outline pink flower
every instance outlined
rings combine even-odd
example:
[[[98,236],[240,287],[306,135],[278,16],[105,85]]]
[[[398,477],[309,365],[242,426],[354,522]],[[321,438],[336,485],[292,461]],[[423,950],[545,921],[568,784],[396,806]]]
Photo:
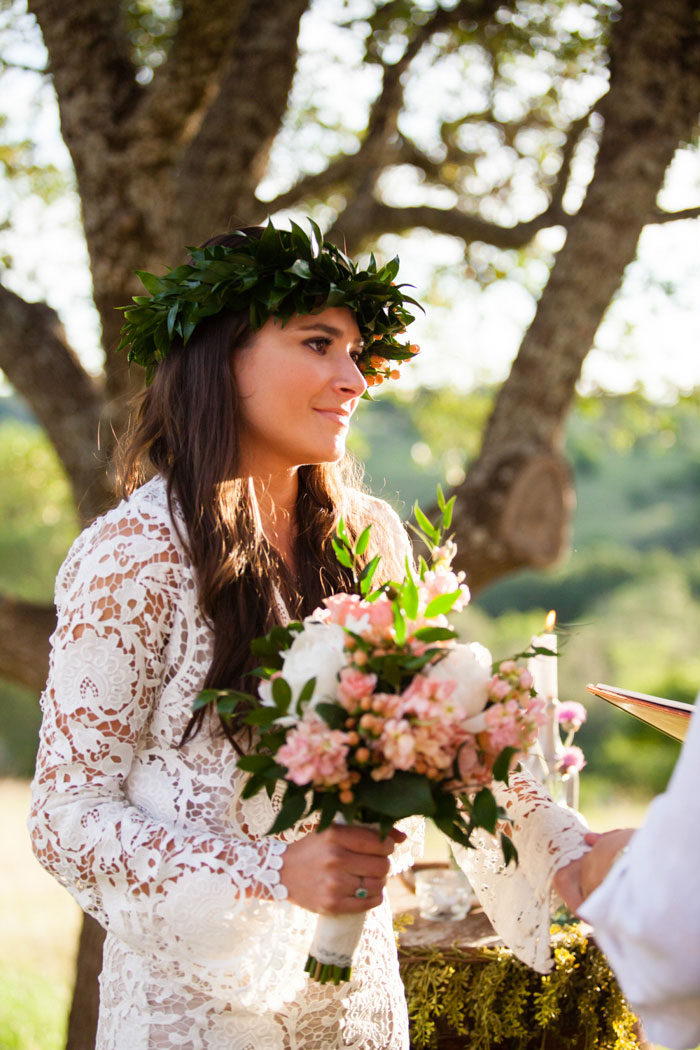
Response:
[[[565,732],[576,732],[587,719],[587,711],[583,704],[573,701],[560,703],[557,714],[558,720]]]
[[[449,539],[446,543],[439,547],[434,547],[431,551],[431,561],[434,567],[441,566],[449,568],[457,553],[457,544],[453,541]]]
[[[520,748],[521,744],[522,729],[517,715],[506,710],[506,705],[494,705],[486,710],[484,717],[486,722],[489,741],[489,750],[498,753],[507,747]]]
[[[384,632],[393,627],[394,619],[394,613],[391,601],[386,595],[381,595],[378,599],[373,602],[367,602],[363,603],[363,607],[366,605],[370,624],[375,630]]]
[[[377,745],[381,750],[386,761],[392,765],[394,769],[407,770],[412,768],[415,758],[415,742],[410,723],[404,719],[388,719],[385,723]]]
[[[356,615],[358,611],[357,607],[362,602],[358,595],[343,593],[338,593],[325,598],[323,602],[327,609],[331,622],[344,626],[346,620],[349,615]]]
[[[345,667],[340,672],[340,684],[337,691],[339,700],[345,705],[349,702],[355,702],[371,694],[377,682],[377,676],[373,674],[366,674],[354,667]]]
[[[579,771],[583,769],[586,764],[585,756],[581,748],[575,745],[573,745],[565,748],[557,763],[557,768],[561,773],[566,773],[573,769]]]
[[[475,743],[471,740],[467,740],[459,749],[457,761],[459,776],[462,783],[468,783],[474,779],[477,772],[480,768],[479,758]]]
[[[373,694],[372,699],[372,711],[386,718],[402,718],[405,713],[405,707],[403,698],[400,694],[390,693],[382,693],[378,692]]]
[[[500,677],[499,674],[495,674],[492,678],[489,690],[489,699],[497,702],[502,701],[510,694],[512,686],[508,681]]]
[[[319,716],[312,713],[304,718],[287,736],[286,741],[279,749],[276,756],[277,760],[287,768],[290,780],[299,785],[330,786],[336,785],[347,778],[348,774],[346,759],[348,752],[347,734],[339,730],[331,730]]]
[[[455,643],[446,648],[446,656],[426,667],[425,674],[433,683],[451,683],[450,702],[447,708],[447,712],[464,721],[480,713],[487,704],[491,679],[492,658],[488,650],[478,643]]]
[[[537,728],[541,727],[547,722],[546,701],[541,696],[537,695],[533,697],[529,695],[523,705],[523,707],[529,717]]]
[[[521,669],[519,673],[519,687],[522,689],[530,689],[533,685],[533,677],[530,671],[526,669]]]
[[[405,715],[413,715],[421,719],[429,719],[439,715],[448,715],[444,706],[452,695],[457,685],[454,679],[435,680],[423,674],[417,674],[401,695],[403,703],[403,710]]]
[[[324,602],[331,621],[342,626],[347,630],[359,635],[372,642],[379,642],[391,636],[394,619],[392,603],[385,595],[381,595],[375,602],[369,602],[353,594],[340,593],[325,598]]]
[[[442,722],[434,719],[429,723],[418,723],[414,728],[414,744],[417,758],[422,759],[427,766],[440,770],[448,769],[455,759],[458,742],[454,724],[449,722]]]
[[[461,582],[465,578],[463,573],[456,574],[439,563],[435,568],[426,571],[423,579],[419,584],[419,592],[424,607],[436,597],[446,594],[461,591],[460,596],[456,599],[452,609],[456,612],[462,611],[469,602],[470,598],[469,588]]]

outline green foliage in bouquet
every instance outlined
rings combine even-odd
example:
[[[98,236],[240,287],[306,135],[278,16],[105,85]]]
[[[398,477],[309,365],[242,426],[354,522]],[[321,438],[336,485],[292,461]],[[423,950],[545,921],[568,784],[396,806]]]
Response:
[[[498,822],[509,819],[486,785],[493,780],[507,782],[516,747],[506,747],[483,762],[472,790],[460,791],[460,772],[456,758],[452,769],[416,770],[395,767],[381,772],[370,762],[370,751],[376,740],[368,704],[358,700],[357,706],[326,694],[315,698],[312,713],[324,722],[328,748],[338,739],[349,740],[347,760],[350,780],[336,783],[296,783],[281,758],[291,726],[302,719],[316,687],[316,677],[305,682],[297,697],[282,675],[286,654],[309,625],[296,622],[275,626],[267,635],[254,641],[252,648],[261,665],[254,672],[269,685],[266,702],[234,690],[206,690],[195,701],[195,710],[214,703],[221,718],[231,717],[242,703],[253,708],[242,720],[255,731],[252,752],[239,758],[238,767],[250,774],[242,797],[251,797],[264,789],[271,797],[279,781],[287,781],[281,807],[269,833],[278,835],[312,813],[319,813],[318,832],[336,820],[377,825],[385,835],[399,819],[414,815],[429,816],[446,836],[468,848],[477,827],[496,834]],[[428,666],[445,659],[457,634],[443,617],[468,599],[468,591],[448,568],[457,548],[442,535],[451,525],[454,498],[447,502],[438,488],[440,518],[433,524],[416,504],[414,529],[431,552],[432,566],[420,556],[417,573],[407,561],[405,580],[387,582],[372,590],[372,581],[380,558],[376,557],[360,568],[369,543],[370,529],[365,529],[353,544],[341,520],[333,543],[338,560],[351,571],[357,605],[365,611],[376,603],[382,603],[381,615],[389,620],[383,644],[375,634],[344,627],[349,658],[374,680],[373,697],[400,696]],[[419,590],[439,565],[443,564],[442,584],[454,583],[453,590],[437,594],[426,603]],[[518,859],[510,837],[500,835],[505,862]],[[487,684],[493,671],[488,654]]]

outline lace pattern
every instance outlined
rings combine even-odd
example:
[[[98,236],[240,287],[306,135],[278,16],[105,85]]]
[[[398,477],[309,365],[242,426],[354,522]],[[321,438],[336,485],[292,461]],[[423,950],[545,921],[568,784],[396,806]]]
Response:
[[[237,771],[235,752],[225,740],[204,731],[180,749],[178,745],[211,659],[212,637],[198,607],[194,573],[171,521],[164,481],[156,478],[90,527],[75,541],[56,583],[58,626],[54,635],[49,682],[42,698],[43,723],[29,826],[38,859],[68,888],[79,904],[106,927],[97,1050],[172,1050],[183,1047],[213,1050],[402,1050],[408,1045],[406,1012],[388,902],[368,914],[351,985],[327,988],[310,984],[302,970],[317,917],[289,902],[279,877],[285,843],[309,831],[300,825],[278,838],[265,837],[279,802],[264,795],[241,799],[246,776]],[[395,864],[406,867],[420,847],[420,821],[413,821],[407,841],[396,852]],[[399,533],[399,520],[387,507],[388,528]]]
[[[551,890],[552,879],[556,871],[587,851],[584,837],[587,827],[578,813],[555,804],[541,784],[523,768],[509,777],[509,785],[498,784],[493,790],[498,803],[506,810],[512,822],[512,837],[519,854],[519,863],[505,868],[498,840],[482,830],[473,836],[478,849],[468,850],[451,843],[455,858],[468,876],[483,908],[500,937],[519,959],[540,973],[550,973],[553,964],[549,938],[550,916],[559,898]]]
[[[198,607],[195,575],[173,526],[163,480],[156,478],[90,527],[75,541],[56,583],[58,625],[54,635],[49,682],[42,698],[43,722],[29,825],[38,859],[106,929],[97,1050],[407,1050],[407,1019],[388,902],[368,913],[350,984],[337,987],[310,984],[302,970],[317,917],[287,901],[279,875],[286,843],[308,832],[308,823],[273,839],[266,836],[279,802],[263,794],[245,801],[241,796],[246,777],[237,770],[235,752],[223,738],[205,732],[177,747],[211,660],[212,636]],[[546,952],[544,904],[553,866],[576,851],[571,821],[528,786],[513,802],[521,861],[517,876],[499,871],[494,849],[467,857],[471,875],[500,934],[527,953],[534,942],[536,964]],[[423,821],[415,818],[401,823],[408,837],[391,858],[394,873],[410,865],[422,848]],[[394,511],[381,503],[402,558],[408,540]]]

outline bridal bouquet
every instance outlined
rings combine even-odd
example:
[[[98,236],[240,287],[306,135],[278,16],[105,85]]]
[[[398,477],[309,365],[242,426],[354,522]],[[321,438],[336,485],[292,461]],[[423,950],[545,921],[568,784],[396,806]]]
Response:
[[[507,819],[488,786],[495,780],[507,781],[509,772],[536,737],[543,720],[544,702],[534,694],[531,674],[511,659],[494,665],[487,649],[477,643],[459,643],[446,615],[462,610],[470,599],[463,575],[451,569],[457,546],[442,535],[450,526],[454,499],[446,502],[439,488],[440,522],[433,525],[416,504],[417,529],[428,546],[429,561],[421,556],[417,570],[407,563],[405,580],[371,588],[379,556],[359,568],[370,539],[369,527],[353,543],[341,520],[334,541],[336,556],[353,575],[354,593],[333,594],[305,621],[276,627],[253,643],[261,679],[257,699],[233,690],[207,690],[195,701],[196,708],[215,701],[222,716],[230,715],[242,702],[251,708],[242,721],[257,729],[253,752],[240,758],[237,766],[250,774],[244,798],[285,783],[284,798],[270,834],[279,834],[310,814],[318,813],[318,832],[334,821],[372,825],[385,835],[400,818],[421,814],[431,818],[448,837],[468,848],[477,827],[495,834],[498,821]],[[320,916],[306,969],[315,980],[338,982],[349,978],[352,958],[365,915]],[[511,838],[500,836],[505,862],[517,860]]]

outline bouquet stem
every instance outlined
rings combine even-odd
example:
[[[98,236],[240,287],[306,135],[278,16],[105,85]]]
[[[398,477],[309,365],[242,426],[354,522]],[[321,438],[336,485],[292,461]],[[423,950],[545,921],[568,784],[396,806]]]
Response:
[[[329,983],[338,984],[350,979],[352,971],[352,958],[362,933],[366,912],[361,912],[331,916],[319,916],[313,940],[305,969],[311,979],[319,983]]]

